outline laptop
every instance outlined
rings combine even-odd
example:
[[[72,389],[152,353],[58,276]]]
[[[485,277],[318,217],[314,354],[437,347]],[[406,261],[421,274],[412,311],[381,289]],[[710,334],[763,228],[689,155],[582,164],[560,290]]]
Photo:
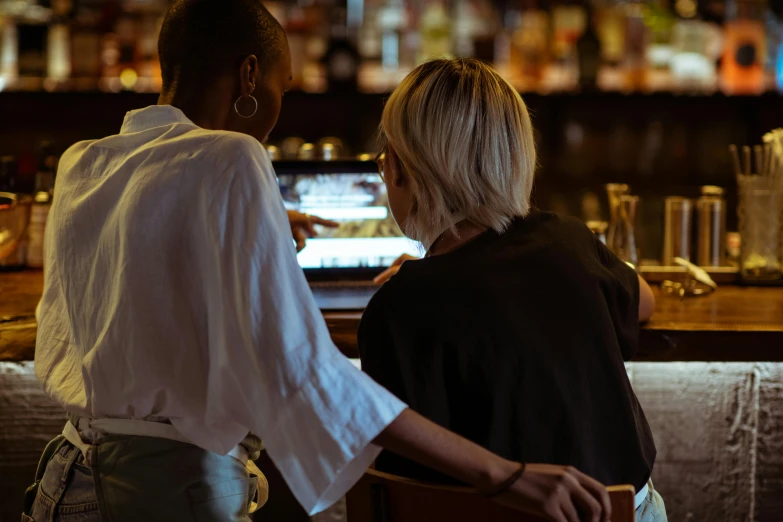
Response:
[[[402,254],[418,255],[417,244],[404,236],[395,222],[388,208],[385,186],[379,175],[375,161],[344,160],[340,161],[273,161],[284,203],[287,208],[338,222],[340,227],[333,229],[317,226],[318,237],[308,239],[306,246],[297,256],[320,309],[326,311],[352,311],[363,310],[378,288],[371,280],[388,267]]]

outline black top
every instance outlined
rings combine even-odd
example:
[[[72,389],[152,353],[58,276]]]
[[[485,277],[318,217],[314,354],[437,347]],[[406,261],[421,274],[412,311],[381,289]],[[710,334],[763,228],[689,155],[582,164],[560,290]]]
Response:
[[[420,414],[506,458],[519,461],[571,465],[607,484],[632,484],[639,490],[649,480],[656,453],[650,428],[630,384],[623,361],[632,358],[638,344],[639,285],[636,273],[609,251],[580,221],[534,210],[527,218],[515,220],[503,235],[490,231],[452,252],[407,263],[375,294],[362,318],[358,339],[363,370]],[[428,481],[449,482],[447,478],[393,454],[383,453],[376,462],[379,470]]]

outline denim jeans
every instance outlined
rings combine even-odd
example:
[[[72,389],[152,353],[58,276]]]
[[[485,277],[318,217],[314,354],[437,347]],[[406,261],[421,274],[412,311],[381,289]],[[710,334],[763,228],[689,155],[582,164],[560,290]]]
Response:
[[[22,516],[22,522],[98,522],[104,520],[115,522],[147,521],[250,522],[249,504],[256,494],[257,481],[236,458],[216,454],[182,442],[141,436],[107,435],[92,446],[89,466],[78,449],[60,437],[51,442],[58,448],[47,462],[45,453],[40,467],[43,471],[32,504]]]
[[[636,522],[668,522],[664,501],[658,492],[654,488],[652,480],[648,481],[648,493],[645,499],[636,510]]]
[[[40,481],[35,499],[29,514],[22,514],[22,522],[47,522],[51,521],[64,522],[100,522],[101,518],[91,470],[84,462],[84,458],[79,449],[55,439],[51,444],[58,444],[59,448],[49,460],[44,474]]]

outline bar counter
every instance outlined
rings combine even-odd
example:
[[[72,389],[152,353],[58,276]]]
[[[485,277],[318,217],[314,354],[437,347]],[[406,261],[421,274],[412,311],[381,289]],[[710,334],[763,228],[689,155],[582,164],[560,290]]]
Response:
[[[746,288],[725,284],[713,295],[681,299],[658,295],[655,318],[642,328],[640,350],[634,362],[626,364],[627,373],[654,433],[658,453],[653,474],[655,485],[665,499],[669,520],[779,522],[783,507],[783,288]],[[0,521],[17,520],[25,488],[29,485],[45,443],[62,430],[64,419],[62,408],[44,393],[35,376],[33,360],[36,331],[34,311],[42,290],[42,272],[0,273],[0,428],[0,471],[0,500]],[[326,319],[333,338],[345,355],[356,356],[356,335],[361,313],[326,313]],[[272,503],[257,514],[255,521],[293,520],[276,514]],[[285,504],[286,497],[275,496],[275,502]]]
[[[637,361],[710,361],[783,362],[783,288],[745,287],[724,285],[711,295],[681,299],[663,295],[655,288],[657,303],[653,319],[642,327]],[[24,361],[33,359],[36,333],[35,308],[42,291],[42,272],[37,271],[0,274],[0,361]],[[356,334],[361,317],[361,312],[329,312],[324,315],[333,339],[343,353],[351,357],[357,357]]]

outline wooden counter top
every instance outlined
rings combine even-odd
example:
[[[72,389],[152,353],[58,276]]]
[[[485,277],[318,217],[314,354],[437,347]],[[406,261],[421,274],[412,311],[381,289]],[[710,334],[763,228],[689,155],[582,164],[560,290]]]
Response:
[[[645,361],[762,361],[783,362],[783,288],[721,286],[718,291],[708,296],[681,299],[657,294],[657,307],[652,321],[642,327],[640,347],[636,360]],[[0,273],[0,361],[32,360],[34,352],[36,326],[33,312],[42,292],[42,278],[40,270],[16,273]],[[356,336],[361,314],[356,313],[326,313],[325,317],[334,341],[343,352],[350,356],[356,356]]]

